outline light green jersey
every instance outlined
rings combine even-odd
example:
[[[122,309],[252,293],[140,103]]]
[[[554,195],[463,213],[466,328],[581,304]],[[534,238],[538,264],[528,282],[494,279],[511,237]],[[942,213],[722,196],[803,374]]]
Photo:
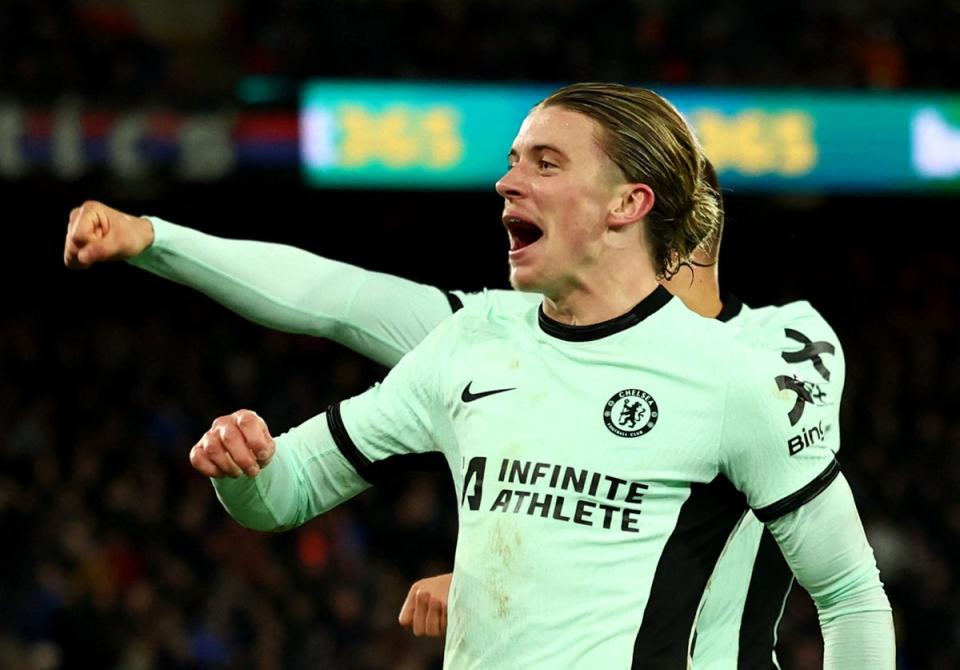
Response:
[[[737,342],[723,324],[697,316],[660,288],[629,313],[605,324],[572,328],[547,319],[539,310],[488,294],[484,305],[465,309],[440,326],[394,368],[383,384],[329,412],[332,437],[361,474],[374,463],[396,455],[426,451],[442,451],[452,471],[460,504],[460,524],[446,642],[446,665],[458,668],[543,668],[686,667],[693,621],[709,575],[748,502],[767,521],[792,511],[828,486],[838,471],[828,433],[792,454],[787,444],[810,428],[807,422],[790,423],[798,393],[777,388],[782,365]]]
[[[530,549],[524,538],[539,537],[547,523],[571,526],[573,530],[547,544],[581,533],[585,542],[600,541],[602,568],[609,568],[607,553],[630,547],[638,534],[650,543],[642,553],[648,560],[662,538],[639,518],[669,525],[671,509],[682,499],[669,540],[660,544],[662,550],[654,575],[631,572],[626,583],[630,594],[620,594],[613,578],[596,581],[599,607],[625,603],[632,609],[643,608],[642,627],[637,618],[634,645],[633,667],[684,667],[683,661],[674,651],[686,646],[695,612],[695,592],[703,587],[709,567],[707,558],[715,551],[719,536],[713,529],[705,536],[690,530],[701,525],[693,512],[704,509],[703,502],[720,484],[705,484],[700,480],[685,484],[683,478],[690,475],[690,464],[672,473],[640,468],[628,458],[621,469],[598,442],[590,442],[593,429],[579,423],[566,435],[563,426],[586,409],[567,412],[566,401],[553,408],[553,394],[575,387],[571,402],[586,395],[588,385],[581,386],[581,370],[567,377],[563,364],[600,362],[600,369],[620,366],[618,345],[644,344],[649,339],[664,347],[664,340],[688,341],[674,333],[664,339],[664,329],[650,326],[678,307],[676,301],[624,332],[610,333],[597,341],[570,342],[560,335],[532,327],[538,296],[509,292],[486,294],[446,294],[434,288],[336,262],[290,247],[260,242],[222,239],[152,218],[156,237],[153,247],[132,262],[155,273],[198,289],[246,317],[278,329],[329,337],[373,359],[391,366],[462,303],[482,310],[490,328],[502,323],[508,314],[526,313],[527,318],[514,323],[513,335],[522,333],[521,323],[544,350],[522,360],[528,363],[542,359],[550,363],[542,369],[542,389],[535,394],[537,417],[516,435],[528,434],[527,443],[539,444],[528,457],[511,451],[521,445],[511,437],[506,447],[494,445],[501,452],[451,460],[451,456],[472,445],[475,454],[480,437],[472,434],[473,418],[483,403],[519,398],[520,387],[487,397],[482,374],[487,367],[479,360],[469,386],[459,390],[453,381],[453,396],[460,394],[462,405],[449,396],[431,398],[446,403],[451,418],[447,425],[468,428],[469,439],[456,442],[456,449],[443,448],[458,481],[463,518],[482,527],[484,522],[502,531],[513,527],[521,543],[515,548],[507,535],[491,536],[487,542],[506,563],[508,555],[522,559],[511,564],[532,579],[552,570],[556,558],[548,557],[538,570],[519,548]],[[363,490],[367,485],[357,474],[390,462],[378,458],[397,446],[376,433],[368,440],[346,432],[339,411],[310,420],[287,434],[277,442],[282,445],[270,467],[253,480],[219,480],[214,483],[226,507],[241,523],[259,529],[280,529],[299,524]],[[878,642],[872,649],[879,654],[869,667],[892,667],[892,634],[889,624],[889,607],[879,585],[870,549],[863,540],[849,491],[841,477],[827,491],[798,511],[774,522],[771,527],[788,555],[805,553],[811,544],[793,540],[793,533],[811,526],[819,530],[827,524],[839,525],[832,537],[840,541],[840,547],[820,543],[814,565],[821,565],[824,556],[843,556],[849,564],[842,569],[847,578],[838,581],[831,576],[838,566],[832,564],[822,580],[810,566],[797,573],[808,577],[804,584],[817,601],[824,627],[828,668],[833,660],[845,658],[843,650],[851,651],[849,664],[837,667],[864,667],[862,631],[869,631],[867,638]],[[735,667],[745,648],[736,627],[751,620],[752,602],[782,602],[784,581],[771,580],[776,588],[767,590],[766,600],[747,596],[747,585],[754,591],[753,567],[759,545],[762,559],[764,545],[780,555],[769,532],[760,540],[762,528],[748,515],[736,523],[739,533],[728,543],[700,611],[695,649],[697,663],[694,667]],[[558,637],[531,656],[538,667],[605,667],[603,660],[607,651],[623,645],[622,635],[614,632],[629,615],[616,611],[616,617],[583,603],[565,615],[568,621],[586,611],[599,614],[592,619],[571,623],[572,628],[558,628],[556,615],[547,616],[555,624],[540,635]],[[454,590],[459,636],[447,662],[455,667],[526,667],[501,645],[480,653],[470,641],[483,640],[487,632],[470,630],[471,583],[491,588],[498,582],[473,569],[460,569],[477,561],[483,546],[461,547]],[[558,573],[551,581],[549,592],[558,594],[544,598],[541,586],[523,588],[517,573],[493,593],[476,601],[488,614],[501,612],[513,618],[528,608],[540,612],[568,588],[590,600],[594,598],[594,577],[602,571],[588,560],[578,564],[576,579],[567,580]],[[784,353],[784,342],[778,327],[792,327],[810,337],[815,350],[830,338],[816,336],[817,328],[809,322],[810,309],[785,307],[779,320],[764,316],[779,309],[743,310],[738,321],[751,320],[741,336],[756,346]],[[622,390],[643,392],[614,399],[608,419],[625,422],[624,444],[660,443],[651,435],[662,436],[662,422],[649,429],[637,428],[643,421],[641,413],[651,411],[651,398],[660,409],[663,393],[655,394],[642,388]],[[808,420],[833,410],[812,398],[800,406],[807,408],[801,429],[788,439],[789,463],[798,455],[797,445],[819,440],[824,430],[815,422],[807,427]],[[671,400],[683,378],[668,379],[676,370],[660,363],[658,355],[655,366],[649,361],[627,363],[624,372],[632,378],[639,374],[667,374],[657,385],[666,384]],[[843,369],[838,346],[834,354],[812,351],[832,371],[835,396],[821,383],[817,399],[839,397]],[[790,367],[816,366],[809,346],[797,340],[789,342],[786,351],[800,356],[800,360],[789,362],[783,380],[791,379]],[[767,664],[746,667],[770,667],[772,663],[772,632],[778,612],[771,612],[761,630],[766,630],[765,646],[755,657],[761,658],[765,648]],[[497,424],[503,432],[531,414],[522,403],[509,404],[516,416],[497,418]],[[803,385],[778,389],[778,395],[787,397],[816,389],[808,385],[819,378],[807,369]],[[560,451],[541,441],[558,432],[582,445]],[[583,655],[568,664],[552,653],[560,643]],[[723,523],[707,524],[718,528],[730,524],[736,515],[733,504],[716,508]],[[683,576],[679,591],[661,576],[685,573],[695,563],[692,581]],[[328,426],[328,417],[351,459],[356,469],[339,452]],[[477,343],[472,335],[448,353],[477,354],[470,348]],[[499,457],[504,474],[492,473],[485,460]],[[714,374],[731,366],[719,360],[706,367]],[[509,359],[510,375],[519,374],[521,358]],[[817,450],[836,448],[835,431]],[[385,393],[397,383],[391,381],[367,395]],[[790,505],[803,504],[806,496],[789,498]],[[696,440],[679,451],[689,457]],[[661,603],[674,600],[683,604],[662,609]],[[665,641],[651,653],[651,638]],[[817,468],[803,467],[799,481]],[[683,538],[693,543],[686,550],[677,542]],[[800,488],[808,494],[816,492],[818,486]],[[709,337],[715,324],[707,326],[704,336]],[[602,463],[595,465],[591,457],[595,452]],[[585,528],[599,529],[599,535],[590,534]],[[672,401],[671,424],[677,417]],[[564,460],[553,456],[572,451]],[[696,319],[697,328],[703,328],[706,321]],[[575,548],[570,556],[575,558],[583,549]],[[415,439],[417,431],[402,433]],[[457,327],[476,322],[476,316]],[[707,391],[703,385],[693,384],[701,392]],[[447,370],[447,358],[442,359],[443,371]],[[530,518],[504,521],[511,516]],[[472,327],[469,332],[475,335],[482,331]],[[619,626],[604,626],[615,619]],[[450,369],[464,371],[459,363]],[[710,552],[699,553],[704,546],[709,546]],[[717,407],[716,397],[707,404]],[[628,667],[619,662],[609,667]],[[605,422],[604,430],[615,435]],[[737,510],[745,509],[741,498]],[[431,363],[423,362],[425,372]],[[600,373],[591,369],[590,377]],[[359,406],[368,401],[356,400]]]

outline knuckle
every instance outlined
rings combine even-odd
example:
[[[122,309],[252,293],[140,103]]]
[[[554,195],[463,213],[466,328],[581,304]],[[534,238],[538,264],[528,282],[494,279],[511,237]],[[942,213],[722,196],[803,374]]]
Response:
[[[219,437],[225,445],[234,441],[236,437],[236,433],[232,426],[226,423],[225,423],[218,426],[217,431]]]
[[[220,442],[216,435],[208,433],[202,440],[202,449],[208,454],[213,455],[222,453],[223,450]]]
[[[232,455],[234,461],[241,469],[246,470],[252,468],[256,461],[248,451],[244,450],[240,452]]]
[[[252,424],[258,420],[259,418],[257,414],[251,410],[241,409],[234,413],[233,416],[238,423],[245,424]]]

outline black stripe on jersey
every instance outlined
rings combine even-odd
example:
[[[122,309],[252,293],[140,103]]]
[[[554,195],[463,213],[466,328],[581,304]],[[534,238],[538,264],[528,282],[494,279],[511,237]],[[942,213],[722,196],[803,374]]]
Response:
[[[745,512],[745,498],[725,477],[719,476],[708,484],[692,483],[690,495],[681,508],[677,523],[660,556],[641,624],[635,640],[632,668],[636,670],[647,668],[684,670],[687,666],[688,647],[697,610],[707,583],[721,552],[731,533]]]
[[[813,499],[829,486],[839,473],[840,469],[838,462],[834,460],[815,479],[799,490],[779,501],[753,511],[755,516],[761,521],[766,523],[792,512]]]
[[[740,626],[737,670],[776,670],[777,666],[773,662],[773,653],[776,641],[776,632],[785,602],[793,583],[793,574],[770,531],[764,527],[755,561]]]
[[[329,429],[337,447],[341,453],[357,472],[362,477],[369,483],[373,483],[370,471],[372,463],[358,448],[349,435],[343,422],[340,411],[340,403],[335,403],[328,408],[326,415]]]
[[[563,340],[580,342],[601,339],[634,326],[666,305],[674,297],[664,288],[659,285],[656,289],[628,312],[622,315],[600,323],[587,325],[572,325],[561,323],[549,317],[544,313],[542,305],[539,309],[539,324],[542,330],[549,335]]]
[[[392,455],[382,460],[372,461],[361,452],[349,435],[342,420],[339,403],[331,406],[327,411],[328,426],[338,449],[361,477],[372,485],[381,485],[396,479],[396,474],[431,472],[450,472],[445,457],[441,452],[433,452]]]
[[[451,309],[452,313],[456,313],[458,311],[463,308],[463,303],[461,299],[456,295],[448,291],[444,291],[445,294]]]
[[[739,315],[743,308],[743,304],[741,300],[732,294],[727,293],[722,297],[722,308],[720,312],[715,318],[722,322],[727,322]]]

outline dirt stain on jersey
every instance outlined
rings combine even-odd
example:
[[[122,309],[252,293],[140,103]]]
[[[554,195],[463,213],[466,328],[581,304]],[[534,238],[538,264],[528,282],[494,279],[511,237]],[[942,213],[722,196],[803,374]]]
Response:
[[[512,577],[518,570],[517,560],[522,539],[511,519],[507,518],[497,521],[492,532],[490,545],[492,555],[497,558],[501,566],[500,570],[492,571],[488,587],[496,616],[501,619],[505,619],[509,617],[511,610],[511,597],[506,586],[513,581]]]

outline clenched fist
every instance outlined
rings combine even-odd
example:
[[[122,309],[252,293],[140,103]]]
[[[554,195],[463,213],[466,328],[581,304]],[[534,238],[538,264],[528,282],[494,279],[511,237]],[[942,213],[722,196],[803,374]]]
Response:
[[[412,632],[415,636],[444,637],[447,626],[447,603],[452,577],[451,573],[444,574],[419,580],[412,585],[402,607],[399,617],[399,623]]]
[[[251,410],[239,410],[229,415],[217,418],[209,429],[191,450],[190,461],[193,467],[205,476],[217,478],[224,477],[238,478],[244,475],[251,477],[257,476],[262,468],[269,464],[275,452],[276,446],[265,421]]]
[[[74,269],[85,269],[98,262],[110,260],[125,260],[136,256],[148,247],[154,240],[153,227],[149,220],[129,215],[95,201],[87,201],[83,205],[72,210],[69,217],[64,250],[64,262],[67,267]]]

